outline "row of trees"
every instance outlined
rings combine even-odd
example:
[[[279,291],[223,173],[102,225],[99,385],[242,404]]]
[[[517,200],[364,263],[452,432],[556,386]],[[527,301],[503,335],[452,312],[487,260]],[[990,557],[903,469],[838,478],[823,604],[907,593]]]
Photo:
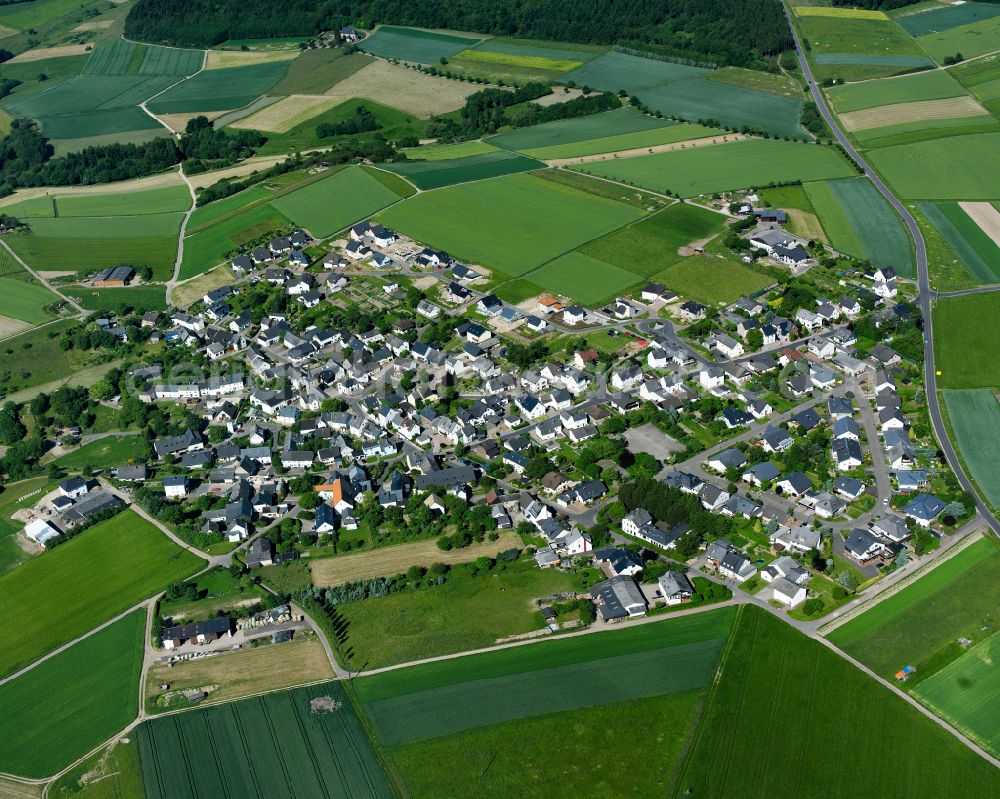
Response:
[[[368,29],[378,22],[421,27],[474,31],[487,34],[599,44],[615,44],[698,61],[708,60],[723,65],[752,66],[791,47],[792,41],[780,0],[698,0],[589,0],[538,0],[528,3],[511,0],[424,0],[418,3],[401,3],[397,0],[288,0],[279,4],[264,0],[140,0],[126,18],[125,33],[127,37],[182,45],[208,47],[228,39],[309,36],[350,23]]]

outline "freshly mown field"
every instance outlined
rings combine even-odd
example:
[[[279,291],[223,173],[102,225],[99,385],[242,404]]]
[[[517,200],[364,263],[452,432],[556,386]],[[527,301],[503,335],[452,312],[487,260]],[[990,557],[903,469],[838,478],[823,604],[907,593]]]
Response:
[[[168,665],[159,663],[150,668],[146,685],[147,701],[160,695],[159,687],[160,683],[170,683],[170,691],[196,690],[208,685],[220,686],[209,694],[211,702],[227,701],[263,692],[284,689],[310,682],[333,679],[334,673],[321,642],[314,636],[305,637],[297,632],[293,640],[283,644],[262,646],[202,659]],[[155,709],[150,701],[150,710]]]
[[[269,90],[272,95],[323,94],[337,83],[358,71],[372,62],[371,57],[361,53],[345,55],[342,49],[317,48],[305,51],[290,63],[284,77]]]
[[[825,91],[839,114],[892,104],[943,99],[964,95],[961,85],[946,71],[936,70],[901,77],[855,83],[832,87]]]
[[[705,692],[697,691],[659,696],[526,718],[395,748],[390,755],[411,794],[426,799],[452,799],[459,796],[518,797],[525,799],[577,799],[584,796],[625,796],[632,787],[651,796],[667,796],[675,770],[682,758]],[[655,743],[655,756],[650,756],[647,747],[637,747],[622,730],[641,730],[644,738]],[[581,757],[580,752],[599,752],[601,756]],[[448,763],[448,769],[439,768],[439,763]]]
[[[130,511],[124,511],[113,518],[98,524],[56,548],[0,577],[0,612],[5,617],[19,619],[18,624],[5,626],[0,632],[0,675],[5,675],[26,665],[58,646],[82,634],[173,582],[195,572],[202,561],[174,544],[156,528]]]
[[[659,624],[656,637],[640,640],[633,637],[601,642],[601,654],[581,653],[580,661],[550,665],[537,662],[564,658],[565,651],[550,653],[543,651],[550,641],[517,650],[519,657],[507,660],[499,674],[487,677],[480,672],[496,670],[495,663],[481,668],[472,655],[464,677],[459,681],[377,700],[365,699],[366,689],[363,680],[357,685],[378,740],[385,746],[398,746],[525,718],[647,697],[698,690],[709,685],[717,667],[733,617],[729,612],[710,613],[709,618],[684,617]]]
[[[523,152],[561,146],[662,129],[667,123],[650,116],[644,115],[632,108],[627,107],[594,115],[562,120],[508,131],[488,138],[490,144],[510,150]]]
[[[135,267],[150,266],[154,279],[166,279],[170,275],[176,255],[177,238],[182,217],[181,213],[161,213],[148,215],[39,218],[32,220],[30,232],[7,237],[6,241],[15,252],[36,270],[95,272],[105,267],[126,263]],[[136,202],[138,195],[131,195]]]
[[[164,717],[142,724],[136,731],[144,786],[148,799],[214,799],[225,796],[277,799],[285,797],[325,797],[329,799],[389,798],[394,795],[380,767],[379,761],[340,683],[332,682]],[[325,699],[325,709],[311,709],[311,702]]]
[[[481,38],[474,35],[460,36],[422,30],[383,25],[372,35],[362,41],[359,46],[365,51],[384,58],[395,58],[399,60],[429,64],[454,55],[459,52],[476,44]]]
[[[916,273],[910,239],[902,222],[871,182],[865,177],[805,184],[805,190],[834,248],[846,253],[867,259],[878,266],[894,266],[900,275],[911,277]]]
[[[331,97],[320,95],[289,95],[249,115],[231,123],[229,127],[240,129],[249,129],[267,132],[285,133],[299,125],[333,108],[346,98]]]
[[[183,258],[179,278],[185,280],[198,275],[216,266],[230,253],[246,243],[284,226],[290,224],[290,220],[269,204],[263,204],[185,237]]]
[[[39,779],[57,772],[121,729],[136,716],[139,680],[142,671],[146,609],[138,609],[105,629],[87,638],[14,680],[0,686],[0,720],[4,733],[0,738],[0,771]]]
[[[0,279],[0,316],[9,317],[33,324],[41,324],[53,317],[43,310],[44,306],[60,301],[58,297],[38,283],[33,282],[28,273],[21,270],[13,276],[8,273]]]
[[[338,605],[339,614],[346,623],[346,647],[352,651],[351,665],[356,671],[489,646],[500,638],[542,628],[543,624],[534,600],[570,589],[573,581],[569,575],[551,571],[539,571],[532,563],[520,562],[501,571],[473,577],[469,572],[454,573],[445,584],[358,602]]]
[[[841,114],[841,122],[846,130],[853,133],[876,130],[904,125],[908,125],[910,130],[935,129],[938,123],[943,121],[952,124],[959,120],[965,120],[967,124],[995,124],[995,120],[978,101],[967,95],[939,100],[930,100],[907,103],[900,103]]]
[[[960,200],[989,200],[995,198],[1000,177],[1000,133],[982,133],[920,142],[911,144],[884,148],[871,152],[868,156],[873,165],[902,196],[913,199]]]
[[[489,541],[443,552],[434,539],[400,544],[367,551],[327,558],[312,558],[308,564],[314,585],[325,587],[377,576],[392,576],[405,572],[412,564],[428,567],[436,563],[454,564],[473,561],[480,556],[495,557],[499,552],[518,547],[520,540],[514,533],[504,532],[496,542]]]
[[[1000,338],[1000,295],[987,293],[939,299],[935,305],[933,318],[936,365],[939,372],[938,383],[941,389],[985,388],[1000,387],[1000,360],[990,356]]]
[[[788,795],[790,784],[795,795],[824,799],[856,794],[875,796],[939,797],[961,784],[964,797],[990,797],[1000,791],[1000,772],[935,724],[834,653],[756,606],[743,607],[723,659],[720,678],[710,694],[694,740],[676,786],[675,796],[738,796],[750,799]],[[892,768],[885,768],[885,746],[892,741]]]
[[[991,18],[921,36],[917,40],[920,46],[933,58],[941,64],[945,58],[958,54],[967,59],[993,52],[1000,49],[1000,17],[995,16]]]
[[[647,279],[668,265],[684,258],[679,252],[679,248],[702,242],[723,230],[724,216],[689,203],[676,203],[648,218],[582,246],[579,252]]]
[[[772,279],[738,263],[720,258],[694,255],[687,257],[655,274],[653,278],[680,295],[711,305],[732,302],[740,296],[757,292],[771,284]]]
[[[544,168],[544,164],[534,159],[510,152],[500,150],[481,154],[444,160],[417,161],[417,160],[383,164],[382,167],[404,177],[420,189],[424,190],[444,187],[456,184]]]
[[[993,755],[1000,755],[1000,674],[996,666],[1000,656],[1000,635],[995,634],[971,649],[959,658],[918,686],[914,693],[919,699]]]
[[[893,595],[873,605],[870,609],[833,630],[828,637],[830,641],[887,679],[907,665],[916,665],[918,679],[923,672],[961,653],[957,638],[981,628],[984,618],[996,616],[1000,599],[1000,554],[990,541],[980,539]]]
[[[718,129],[692,124],[670,124],[662,128],[589,140],[575,143],[527,150],[525,154],[541,160],[553,160],[627,151],[645,147],[652,147],[708,137],[721,133]]]
[[[327,237],[353,224],[398,201],[402,197],[363,168],[357,167],[340,171],[325,179],[315,182],[272,201],[270,205],[280,213],[307,230],[315,237]]]
[[[149,104],[150,111],[157,114],[165,114],[216,111],[240,108],[248,104],[267,91],[284,76],[289,61],[276,61],[229,68],[204,71],[164,92]]]
[[[469,262],[484,264],[513,276],[518,276],[590,240],[641,217],[642,210],[527,174],[516,174],[420,194],[381,213],[378,217],[382,223]]]
[[[834,149],[828,147],[771,140],[750,140],[686,150],[682,150],[620,160],[589,163],[574,169],[587,173],[619,180],[663,193],[668,190],[687,197],[729,189],[763,186],[771,182],[800,180],[805,181],[844,177],[853,173],[852,169]]]
[[[165,292],[164,286],[156,284],[135,287],[91,289],[79,287],[71,287],[63,289],[64,293],[76,298],[86,310],[105,310],[116,311],[124,305],[140,311],[155,310],[161,311],[166,309]]]
[[[140,460],[145,448],[142,436],[110,436],[93,441],[57,458],[54,462],[69,472],[76,472],[88,467],[97,470],[104,469]]]
[[[952,248],[972,275],[981,283],[991,283],[1000,282],[1000,248],[969,216],[958,203],[936,203],[924,200],[917,205],[932,224]]]
[[[988,503],[995,507],[1000,505],[1000,405],[992,389],[955,390],[942,392],[954,437],[964,461]]]
[[[578,302],[593,307],[629,291],[643,281],[639,275],[579,252],[570,252],[544,264],[526,275],[527,279],[546,290],[572,298]]]
[[[829,7],[804,5],[795,7],[795,14],[799,17],[825,17],[849,19],[889,20],[883,11],[836,7]]]
[[[897,22],[910,36],[918,37],[936,32],[945,31],[979,21],[990,19],[1000,14],[1000,7],[990,3],[966,2],[961,4],[949,5],[900,17]]]

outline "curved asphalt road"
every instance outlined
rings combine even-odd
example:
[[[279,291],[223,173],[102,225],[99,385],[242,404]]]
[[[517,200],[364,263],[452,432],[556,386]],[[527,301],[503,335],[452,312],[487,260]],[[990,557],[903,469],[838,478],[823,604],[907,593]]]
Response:
[[[929,414],[938,441],[961,486],[975,497],[977,510],[995,533],[1000,536],[1000,524],[980,497],[978,492],[964,471],[947,433],[941,413],[936,380],[937,376],[933,345],[932,302],[935,295],[930,288],[926,246],[916,221],[901,201],[896,197],[856,150],[843,132],[815,81],[803,50],[799,36],[790,18],[787,5],[785,11],[794,40],[799,63],[817,107],[839,143],[901,217],[908,228],[915,245],[919,305],[924,324],[924,375]]]

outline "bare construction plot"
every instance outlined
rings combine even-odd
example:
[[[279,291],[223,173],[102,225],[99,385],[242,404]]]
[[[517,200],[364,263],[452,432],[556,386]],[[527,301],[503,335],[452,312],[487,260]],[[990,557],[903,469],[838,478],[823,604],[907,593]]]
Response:
[[[589,155],[570,158],[545,160],[547,164],[554,166],[568,166],[601,161],[632,158],[654,154],[734,142],[745,140],[748,136],[741,134],[729,134],[725,136],[712,136],[665,144],[636,148],[622,151]]]
[[[520,537],[512,532],[503,532],[497,541],[486,541],[463,548],[443,551],[438,547],[436,539],[397,545],[355,554],[313,560],[309,563],[314,585],[325,587],[373,577],[392,576],[406,571],[410,566],[417,565],[427,567],[437,563],[453,564],[473,561],[482,556],[493,557],[502,551],[523,546]]]
[[[286,132],[303,122],[334,107],[347,99],[343,96],[338,97],[322,95],[304,95],[298,94],[288,96],[242,119],[232,123],[229,127],[282,133]]]
[[[885,105],[867,109],[845,113],[840,116],[841,122],[848,131],[863,130],[921,121],[979,116],[989,114],[976,100],[968,96]]]
[[[482,86],[449,79],[430,76],[405,67],[379,60],[372,63],[335,85],[325,93],[329,96],[360,97],[384,104],[418,116],[425,117],[445,113],[461,107],[469,95],[482,90]]]
[[[976,224],[985,233],[989,236],[996,245],[1000,248],[1000,212],[990,202],[960,202],[959,206]]]

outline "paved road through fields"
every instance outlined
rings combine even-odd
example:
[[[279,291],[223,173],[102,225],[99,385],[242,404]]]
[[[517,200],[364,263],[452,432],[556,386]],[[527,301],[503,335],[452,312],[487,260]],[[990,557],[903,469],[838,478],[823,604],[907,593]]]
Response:
[[[1000,525],[965,472],[947,433],[941,412],[936,380],[937,375],[933,345],[932,303],[934,295],[930,288],[926,245],[915,219],[902,202],[898,199],[857,151],[842,130],[814,79],[797,31],[792,23],[789,10],[786,4],[785,11],[794,40],[799,63],[817,107],[839,144],[871,181],[904,221],[914,242],[917,268],[918,300],[923,322],[924,340],[924,375],[929,414],[939,445],[962,487],[975,497],[976,508],[995,534],[1000,535]]]

